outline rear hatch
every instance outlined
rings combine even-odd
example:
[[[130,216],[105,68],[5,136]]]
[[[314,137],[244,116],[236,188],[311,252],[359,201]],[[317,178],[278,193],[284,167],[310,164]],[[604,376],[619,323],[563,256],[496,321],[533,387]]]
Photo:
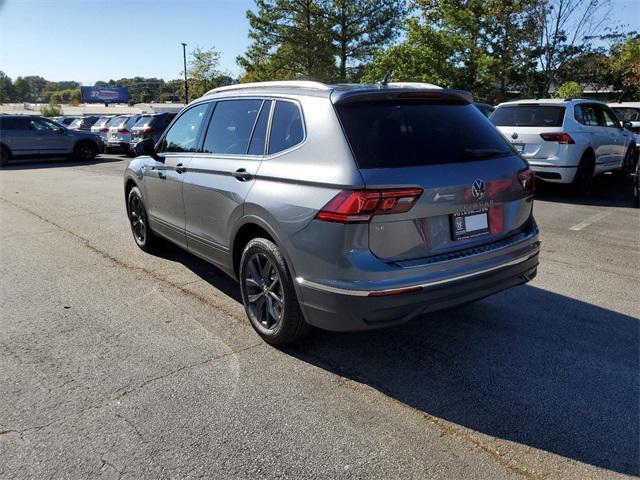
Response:
[[[391,192],[400,190],[398,204],[404,201],[405,207],[388,209],[388,213],[372,215],[369,225],[369,247],[373,254],[386,261],[402,262],[470,248],[498,241],[520,232],[526,225],[531,215],[533,178],[527,164],[498,132],[482,113],[466,100],[455,97],[443,100],[418,98],[357,101],[336,105],[337,112],[368,191],[380,191],[383,198]]]
[[[138,142],[144,138],[153,136],[153,130],[151,126],[153,116],[142,116],[134,125],[131,129],[131,142]]]
[[[536,159],[545,159],[558,155],[561,144],[557,141],[546,141],[542,135],[548,138],[556,138],[548,135],[561,133],[565,114],[565,105],[550,105],[531,103],[505,105],[498,107],[490,117],[491,121],[525,158]]]

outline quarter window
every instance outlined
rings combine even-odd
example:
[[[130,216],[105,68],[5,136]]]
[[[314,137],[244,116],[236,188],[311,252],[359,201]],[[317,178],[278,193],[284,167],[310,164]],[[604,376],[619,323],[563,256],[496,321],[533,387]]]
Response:
[[[296,103],[285,101],[277,101],[274,111],[272,122],[268,153],[273,154],[286,150],[302,142],[304,138],[304,129],[300,109]]]
[[[204,103],[191,108],[182,114],[178,120],[174,123],[164,138],[160,150],[162,152],[196,152],[198,145],[197,143],[199,131],[208,108],[210,104]]]
[[[262,100],[237,100],[221,101],[217,103],[208,128],[202,152],[220,154],[246,154],[252,131],[262,104]]]

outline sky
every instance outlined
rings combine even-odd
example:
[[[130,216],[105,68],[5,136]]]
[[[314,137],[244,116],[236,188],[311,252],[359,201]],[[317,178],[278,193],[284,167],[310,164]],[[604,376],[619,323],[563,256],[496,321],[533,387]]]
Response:
[[[187,43],[187,51],[196,46],[204,48],[215,47],[221,54],[221,68],[235,77],[242,72],[236,63],[236,57],[244,53],[249,43],[249,26],[245,11],[254,7],[253,0],[0,0],[0,69],[12,78],[28,75],[39,75],[51,81],[72,80],[91,86],[95,81],[137,76],[170,79],[179,78],[183,63],[181,42]],[[640,30],[640,0],[613,0],[612,21],[624,24],[635,30]]]

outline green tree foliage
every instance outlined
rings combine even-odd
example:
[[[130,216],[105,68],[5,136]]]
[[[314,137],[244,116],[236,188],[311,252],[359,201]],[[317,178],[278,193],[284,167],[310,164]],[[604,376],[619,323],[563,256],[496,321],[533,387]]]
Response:
[[[326,24],[331,30],[332,41],[337,57],[337,80],[342,82],[358,80],[362,72],[362,65],[370,61],[373,54],[381,49],[397,38],[406,10],[404,0],[324,0],[320,6],[324,13]]]
[[[610,55],[610,64],[612,83],[614,87],[622,91],[622,99],[637,100],[640,96],[640,36],[628,37],[624,42],[615,45],[611,48]]]
[[[563,84],[554,92],[553,97],[562,99],[569,98],[580,98],[583,93],[582,86],[578,83],[574,81],[570,81]]]
[[[335,63],[336,49],[332,42],[333,33],[328,22],[326,12],[316,0],[256,0],[256,12],[248,11],[247,15],[251,28],[249,36],[253,41],[244,56],[237,57],[238,64],[246,71],[241,81],[255,81],[281,79],[310,79],[328,82],[336,78],[336,70]]]
[[[9,77],[2,71],[0,71],[0,104],[7,103],[14,101],[15,97],[14,87],[10,77]]]
[[[253,81],[283,79],[309,79],[327,82],[357,81],[362,76],[362,66],[367,63],[375,52],[390,44],[399,35],[399,27],[403,21],[406,11],[405,0],[256,0],[256,11],[246,12],[251,26],[250,36],[252,43],[243,57],[238,57],[238,63],[245,71],[242,81]]]
[[[40,112],[42,116],[48,117],[52,117],[61,115],[62,113],[57,103],[53,97],[49,102],[47,106],[46,104],[43,108],[42,107]]]
[[[220,54],[214,47],[207,50],[197,47],[190,53],[190,58],[188,64],[187,74],[189,81],[189,95],[191,99],[199,97],[203,95],[208,91],[214,88],[232,83],[233,79],[219,70]]]

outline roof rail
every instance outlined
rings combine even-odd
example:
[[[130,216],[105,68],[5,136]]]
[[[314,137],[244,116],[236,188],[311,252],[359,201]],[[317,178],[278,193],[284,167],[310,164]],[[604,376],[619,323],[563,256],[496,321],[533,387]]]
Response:
[[[312,81],[290,80],[283,81],[270,81],[260,82],[244,83],[224,86],[213,89],[207,92],[205,95],[234,90],[252,89],[259,88],[299,88],[319,90],[331,90],[331,88],[324,83]]]
[[[391,87],[397,87],[418,88],[442,89],[443,88],[434,84],[420,82],[390,82],[385,85]]]

